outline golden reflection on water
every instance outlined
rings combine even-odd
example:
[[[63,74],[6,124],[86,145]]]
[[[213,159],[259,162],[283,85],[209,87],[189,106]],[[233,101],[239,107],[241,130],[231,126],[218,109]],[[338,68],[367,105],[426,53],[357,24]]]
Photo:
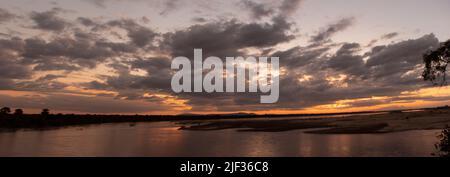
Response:
[[[306,134],[299,130],[284,132],[238,132],[234,130],[206,131],[184,131],[178,130],[178,126],[169,122],[162,122],[158,123],[140,123],[133,125],[127,123],[95,125],[89,126],[64,128],[41,131],[0,132],[0,156],[145,156],[150,157],[181,156],[185,157],[208,156],[221,157],[225,156],[240,157],[259,157],[324,156],[430,156],[434,149],[434,144],[437,140],[435,136],[440,130],[413,131],[384,134],[338,135],[324,135]]]

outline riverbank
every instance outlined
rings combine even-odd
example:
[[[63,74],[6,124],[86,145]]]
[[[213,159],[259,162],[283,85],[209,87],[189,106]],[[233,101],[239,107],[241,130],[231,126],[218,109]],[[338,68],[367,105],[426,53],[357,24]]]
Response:
[[[300,119],[295,117],[278,119],[265,119],[245,120],[241,119],[231,120],[192,121],[184,121],[180,122],[180,130],[197,131],[208,131],[228,129],[236,129],[237,131],[266,132],[279,132],[295,130],[305,130],[305,133],[320,134],[372,134],[396,132],[414,130],[425,130],[442,129],[450,125],[450,109],[426,109],[428,110],[404,112],[397,111],[380,114],[364,115],[356,115],[347,117],[333,118],[322,118]]]
[[[88,114],[84,115],[78,114],[51,114],[47,115],[31,114],[16,115],[12,114],[0,114],[0,130],[33,129],[50,128],[70,126],[110,123],[129,123],[133,124],[139,122],[154,122],[177,121],[197,121],[220,120],[232,120],[239,119],[252,120],[260,118],[265,118],[278,119],[288,117],[295,117],[299,118],[304,117],[342,116],[366,114],[376,114],[380,112],[350,112],[348,113],[322,114],[315,114],[269,115],[263,115],[242,113],[230,114],[221,114],[199,115],[191,114],[193,115],[98,115]]]
[[[48,115],[4,115],[0,116],[0,131],[13,131],[21,129],[42,129],[63,127],[70,126],[80,126],[93,124],[116,123],[129,123],[131,127],[140,122],[175,122],[181,131],[208,131],[230,129],[235,129],[242,132],[279,132],[295,130],[303,130],[307,133],[320,134],[360,134],[383,133],[395,132],[413,130],[419,130],[442,129],[450,124],[450,109],[446,108],[434,108],[412,111],[368,112],[332,114],[296,115],[266,115],[244,114],[212,115],[184,115],[166,116],[144,115]]]

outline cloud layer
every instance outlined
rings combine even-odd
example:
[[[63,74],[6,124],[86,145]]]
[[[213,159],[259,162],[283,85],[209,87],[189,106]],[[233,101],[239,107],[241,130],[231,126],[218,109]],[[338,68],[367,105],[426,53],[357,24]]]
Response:
[[[20,23],[28,30],[34,31],[26,35],[10,32],[0,38],[0,91],[1,105],[35,108],[46,107],[53,109],[68,111],[98,113],[134,113],[158,111],[177,112],[228,112],[274,110],[300,110],[321,105],[333,104],[341,100],[359,100],[348,104],[348,106],[361,107],[415,99],[442,100],[438,97],[418,97],[414,95],[399,95],[429,87],[420,77],[422,66],[422,54],[439,46],[440,40],[432,34],[405,40],[398,40],[389,44],[374,46],[351,42],[334,42],[333,37],[338,33],[349,29],[358,22],[356,17],[341,18],[330,24],[325,24],[313,34],[301,36],[298,32],[298,24],[293,23],[289,18],[302,7],[302,0],[287,0],[277,3],[267,3],[248,0],[243,0],[238,3],[242,8],[247,9],[253,21],[243,21],[236,18],[225,18],[221,20],[202,19],[187,27],[166,31],[159,31],[157,24],[147,24],[149,20],[126,18],[107,19],[82,16],[67,18],[64,14],[69,12],[59,8],[52,8],[46,11],[34,11],[20,18]],[[280,103],[269,105],[260,105],[258,94],[176,94],[171,91],[170,82],[173,72],[170,68],[171,59],[177,56],[184,56],[192,58],[194,48],[202,48],[205,56],[235,56],[262,55],[279,57],[282,69],[280,99]],[[8,23],[18,15],[0,8],[0,23]],[[167,1],[166,7],[160,15],[165,15],[178,7],[178,1]],[[399,36],[399,32],[385,33],[378,40],[390,40]],[[88,1],[95,4],[100,8],[106,8],[109,1],[103,0]],[[15,96],[7,95],[5,91],[31,94]],[[390,97],[382,100],[363,100],[372,97]],[[308,42],[301,44],[296,43],[300,39]]]

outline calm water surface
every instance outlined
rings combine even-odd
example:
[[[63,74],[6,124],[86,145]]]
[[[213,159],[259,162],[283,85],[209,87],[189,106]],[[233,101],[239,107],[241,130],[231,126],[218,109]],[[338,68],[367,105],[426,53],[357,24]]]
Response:
[[[198,156],[243,156],[247,157],[260,156],[266,157],[273,156],[387,156],[430,156],[434,149],[434,145],[437,141],[436,135],[441,131],[437,130],[413,131],[384,134],[340,135],[324,135],[304,134],[301,130],[275,133],[271,132],[238,132],[234,130],[208,131],[180,131],[175,123],[168,122],[160,122],[156,123],[139,123],[135,126],[125,123],[107,124],[64,128],[40,131],[34,130],[10,132],[0,132],[0,156],[146,156],[150,157],[157,156],[183,156],[187,157]]]

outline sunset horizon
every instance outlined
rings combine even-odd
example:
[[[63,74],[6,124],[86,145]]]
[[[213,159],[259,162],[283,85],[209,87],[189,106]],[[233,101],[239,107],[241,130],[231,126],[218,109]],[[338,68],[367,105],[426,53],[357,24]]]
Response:
[[[132,1],[126,4],[132,11],[115,9],[123,5],[124,1],[106,1],[86,0],[82,1],[60,1],[32,7],[23,2],[4,1],[2,10],[1,27],[2,64],[0,76],[0,105],[28,110],[32,113],[37,113],[44,108],[63,113],[130,114],[170,114],[242,112],[298,113],[371,111],[381,110],[408,109],[449,105],[450,87],[433,87],[433,83],[423,81],[421,74],[423,69],[422,55],[450,39],[450,33],[438,19],[446,16],[448,12],[431,9],[446,7],[428,4],[422,1],[403,3],[397,1],[391,5],[402,9],[421,7],[426,10],[433,10],[424,16],[412,13],[407,17],[387,7],[384,11],[386,18],[375,19],[376,11],[360,11],[367,7],[384,5],[380,1],[361,4],[351,0],[345,4],[356,7],[343,12],[341,8],[329,9],[334,3],[324,5],[317,1],[292,0],[288,6],[280,2],[270,1],[258,3],[248,0],[224,2],[210,2],[204,5],[199,1],[189,3],[182,1]],[[276,104],[260,105],[255,96],[240,94],[199,94],[174,93],[170,87],[170,78],[174,71],[170,69],[170,60],[179,56],[192,57],[194,48],[203,48],[206,56],[217,56],[223,59],[228,56],[280,56],[280,99]],[[235,6],[241,13],[229,14],[228,6]],[[328,9],[323,15],[315,14],[311,9]],[[408,21],[414,17],[435,19],[423,21]],[[213,12],[203,6],[218,7],[223,7]],[[150,13],[145,8],[154,9]],[[437,24],[443,28],[434,28]]]
[[[114,173],[123,169],[128,176],[136,170],[148,175],[161,174],[170,176],[284,176],[284,172],[303,176],[303,169],[320,166],[320,170],[312,173],[330,172],[333,176],[349,167],[373,172],[385,172],[393,168],[401,171],[397,164],[405,164],[414,169],[422,169],[423,162],[439,170],[443,165],[408,159],[407,162],[392,160],[394,166],[382,161],[366,159],[375,164],[367,164],[361,160],[341,161],[333,158],[310,159],[309,157],[450,157],[450,0],[0,0],[0,161],[2,157],[96,157],[91,159],[80,158],[69,164],[58,160],[41,162],[37,159],[28,164],[25,161],[5,160],[10,166],[22,166],[30,169],[24,171],[63,169],[67,172],[95,169]],[[126,160],[122,158],[96,161],[98,157],[146,157]]]

